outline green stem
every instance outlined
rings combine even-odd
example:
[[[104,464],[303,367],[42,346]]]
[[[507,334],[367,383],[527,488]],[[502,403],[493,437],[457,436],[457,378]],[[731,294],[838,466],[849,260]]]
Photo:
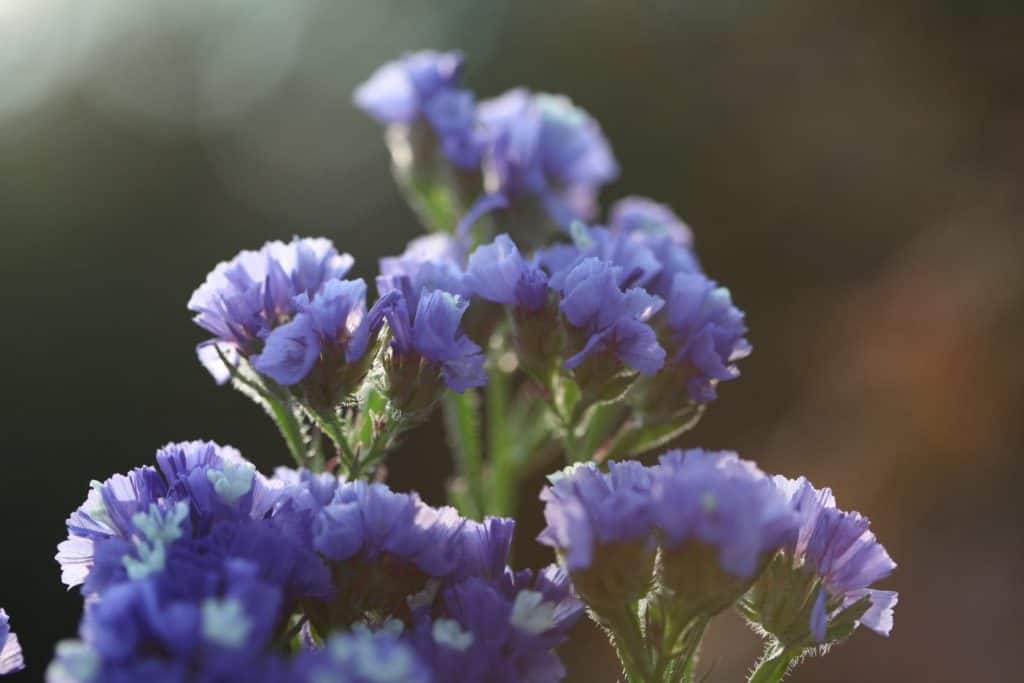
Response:
[[[598,614],[598,620],[608,631],[610,640],[616,651],[628,683],[656,683],[656,679],[651,676],[649,659],[638,617],[634,609],[624,607],[619,610],[605,610]]]
[[[485,506],[482,512],[501,516],[513,516],[520,468],[515,458],[516,450],[513,440],[515,436],[508,429],[509,408],[508,403],[508,384],[506,376],[497,368],[490,373],[486,391],[487,408],[486,413],[489,458],[492,466],[489,484],[489,494],[484,501]]]
[[[468,494],[458,506],[462,514],[479,519],[485,508],[482,472],[482,448],[480,442],[480,436],[477,393],[468,390],[462,394],[447,391],[443,398],[443,408],[447,433],[454,449],[457,470],[468,490]]]
[[[242,375],[237,366],[230,362],[218,346],[214,343],[214,348],[221,361],[229,371],[232,381],[245,388],[242,393],[252,392],[250,398],[259,398],[275,422],[293,458],[299,467],[306,467],[306,449],[302,434],[302,430],[294,411],[285,405],[284,401],[276,396],[263,385]]]
[[[778,643],[768,644],[764,655],[749,678],[747,683],[777,683],[784,678],[800,654],[799,650],[785,648]]]

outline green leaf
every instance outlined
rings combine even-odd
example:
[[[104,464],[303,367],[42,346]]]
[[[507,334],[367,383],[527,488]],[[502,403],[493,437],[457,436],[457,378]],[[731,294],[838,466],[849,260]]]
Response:
[[[700,419],[704,409],[703,405],[691,405],[688,409],[677,415],[671,420],[643,426],[635,425],[631,428],[627,427],[615,440],[608,452],[607,458],[616,459],[635,457],[664,445],[694,427]]]

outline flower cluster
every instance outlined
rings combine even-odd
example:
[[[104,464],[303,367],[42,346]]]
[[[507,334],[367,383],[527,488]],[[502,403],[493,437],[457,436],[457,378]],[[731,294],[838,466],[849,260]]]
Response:
[[[756,624],[786,644],[823,644],[846,637],[859,624],[887,637],[893,627],[893,611],[899,595],[893,591],[872,589],[872,585],[888,577],[897,566],[869,528],[869,520],[858,513],[842,511],[836,507],[834,497],[829,489],[816,489],[803,477],[793,480],[776,476],[775,485],[786,496],[799,519],[799,532],[767,570],[751,592],[744,604],[746,615]]]
[[[0,675],[13,673],[22,670],[24,666],[21,648],[16,635],[10,629],[9,618],[6,612],[0,607]]]
[[[93,483],[85,501],[67,520],[68,538],[57,547],[63,581],[87,598],[78,639],[62,642],[46,675],[49,683],[156,682],[413,683],[555,682],[567,674],[556,651],[585,610],[609,633],[629,683],[695,680],[694,661],[708,620],[734,605],[770,642],[750,681],[777,683],[796,659],[847,638],[859,624],[888,635],[897,593],[873,588],[896,567],[861,515],[838,510],[829,490],[769,475],[731,452],[669,450],[652,466],[631,459],[658,448],[690,429],[751,349],[744,317],[727,290],[703,272],[689,227],[668,207],[640,196],[620,199],[601,217],[597,194],[620,170],[597,121],[566,98],[516,89],[481,103],[463,85],[460,53],[412,53],[377,70],[355,93],[355,104],[386,126],[395,179],[431,233],[412,240],[400,255],[381,259],[372,304],[364,280],[347,278],[354,260],[323,237],[270,243],[217,265],[187,303],[196,323],[212,335],[196,352],[218,383],[229,381],[273,417],[297,465],[265,477],[234,449],[209,442],[172,443],[157,451],[155,463]],[[428,506],[416,493],[389,489],[382,461],[404,433],[423,422],[441,404],[457,464],[447,507]],[[558,563],[536,571],[509,567],[517,486],[560,454],[568,464],[541,493],[546,526],[537,540],[554,549]],[[20,648],[0,610],[0,674],[21,668]]]
[[[865,517],[836,509],[830,490],[815,490],[807,481],[768,476],[731,452],[669,451],[651,468],[635,462],[610,463],[606,473],[591,464],[573,466],[550,478],[552,483],[542,493],[547,525],[537,540],[553,547],[583,601],[614,630],[623,626],[615,621],[638,600],[649,602],[647,642],[651,652],[638,655],[633,660],[655,662],[664,654],[662,638],[666,632],[682,638],[688,629],[702,629],[707,619],[734,604],[756,627],[778,641],[788,657],[782,670],[806,648],[843,639],[860,623],[885,636],[890,632],[897,593],[868,587],[890,574],[896,566],[869,530]]]
[[[85,503],[68,518],[69,538],[58,548],[65,581],[90,596],[78,640],[62,644],[48,675],[51,682],[133,681],[146,674],[167,681],[320,681],[332,671],[344,681],[452,680],[444,672],[459,671],[460,680],[477,681],[502,671],[500,680],[559,681],[563,668],[552,650],[581,615],[582,607],[572,596],[567,577],[553,566],[541,572],[514,572],[506,566],[513,529],[512,520],[493,518],[480,522],[464,519],[452,508],[431,509],[414,494],[395,493],[382,484],[340,481],[333,475],[283,469],[268,480],[234,450],[205,441],[167,445],[156,454],[157,467],[143,467],[94,485]],[[285,657],[292,639],[301,635],[306,645],[300,656]]]
[[[406,55],[377,69],[371,77],[355,91],[354,99],[357,106],[381,123],[408,126],[421,122],[429,126],[438,139],[444,156],[460,169],[474,168],[480,164],[482,141],[477,126],[474,97],[471,92],[458,86],[464,69],[464,57],[458,52],[443,53],[432,51],[423,51]]]
[[[609,144],[596,121],[564,96],[536,93],[519,88],[477,104],[472,93],[458,85],[464,65],[461,53],[425,51],[409,54],[376,70],[355,92],[355,103],[366,113],[387,126],[395,167],[411,167],[429,183],[437,177],[432,151],[415,134],[425,129],[435,140],[440,153],[461,175],[476,171],[489,191],[499,193],[511,200],[515,207],[538,209],[528,214],[532,220],[550,219],[567,230],[574,219],[593,217],[599,188],[618,177],[619,168]]]
[[[651,588],[654,553],[660,548],[657,582],[673,592],[673,601],[686,601],[683,610],[711,615],[733,603],[758,573],[765,560],[796,534],[796,517],[769,478],[752,464],[729,452],[668,451],[653,468],[634,462],[610,463],[607,474],[591,464],[573,466],[551,478],[553,483],[542,492],[547,526],[537,540],[555,548],[583,598],[593,605],[626,604],[643,596]],[[632,548],[627,561],[623,562],[623,546]]]

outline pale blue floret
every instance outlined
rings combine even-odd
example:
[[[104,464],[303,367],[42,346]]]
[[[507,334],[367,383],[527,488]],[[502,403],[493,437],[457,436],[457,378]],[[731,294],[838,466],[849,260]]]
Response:
[[[66,640],[57,643],[54,660],[47,671],[47,683],[90,683],[94,681],[101,668],[101,661],[98,651],[86,644],[77,640]]]
[[[382,649],[372,633],[367,632],[356,637],[334,637],[328,643],[328,649],[334,661],[355,673],[362,679],[376,683],[399,683],[409,680],[418,667],[410,651],[397,647]]]
[[[140,580],[162,571],[166,565],[166,550],[162,544],[155,544],[151,545],[139,539],[135,539],[136,549],[139,557],[135,558],[129,555],[123,557],[122,562],[130,579],[135,580]]]
[[[151,504],[147,512],[140,512],[133,515],[132,521],[136,528],[144,535],[145,539],[153,543],[170,543],[180,538],[183,534],[182,524],[189,514],[189,507],[187,503],[180,501],[165,513],[160,510],[156,504]]]
[[[213,469],[207,470],[207,477],[219,497],[227,504],[233,504],[248,493],[252,488],[255,475],[255,466],[246,462],[235,463],[225,463],[222,470]]]
[[[133,538],[138,558],[127,555],[122,558],[122,562],[131,580],[139,580],[163,570],[166,564],[166,545],[179,539],[183,534],[182,524],[189,514],[189,505],[180,501],[164,514],[156,504],[151,504],[148,512],[141,512],[134,514],[131,520],[142,536]]]
[[[224,647],[237,649],[244,645],[252,627],[252,623],[248,617],[242,603],[238,599],[229,598],[224,600],[212,599],[205,600],[201,606],[202,624],[202,633],[205,640]]]
[[[529,590],[522,590],[516,595],[510,618],[510,623],[517,628],[531,635],[540,635],[554,626],[555,622],[555,613],[557,605],[553,603],[544,601],[544,597],[540,592]]]
[[[463,629],[457,621],[450,619],[438,619],[433,623],[432,630],[433,641],[439,645],[459,651],[466,651],[473,643],[474,638],[473,633]]]

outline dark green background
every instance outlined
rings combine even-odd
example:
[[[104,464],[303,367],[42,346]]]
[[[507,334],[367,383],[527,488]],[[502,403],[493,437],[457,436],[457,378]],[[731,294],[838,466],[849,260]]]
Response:
[[[379,130],[349,105],[350,90],[378,64],[408,49],[461,47],[469,54],[468,82],[485,97],[517,84],[569,94],[602,122],[625,172],[604,198],[639,192],[671,203],[694,228],[703,262],[748,314],[755,352],[685,444],[737,449],[772,470],[833,485],[841,505],[869,514],[900,567],[888,585],[902,593],[891,641],[866,633],[794,674],[792,681],[1008,680],[1015,664],[1024,602],[1019,505],[1024,291],[1020,185],[1024,147],[1024,13],[1015,2],[708,1],[298,2],[267,15],[268,2],[12,2],[0,16],[0,388],[0,603],[11,613],[31,669],[11,681],[39,680],[57,639],[74,636],[81,598],[62,589],[53,555],[67,514],[83,500],[89,480],[149,462],[156,446],[197,436],[234,444],[266,470],[288,459],[271,424],[241,396],[214,385],[193,358],[202,332],[190,323],[184,302],[214,264],[240,250],[294,234],[329,236],[357,258],[357,275],[372,277],[378,257],[397,252],[419,229],[391,184]],[[390,465],[391,483],[440,504],[449,464],[436,421],[411,434]],[[711,681],[738,681],[756,654],[756,641],[734,618],[714,626],[705,653]],[[584,625],[564,652],[572,681],[614,681],[613,656],[597,634]],[[537,567],[551,556],[532,539],[540,529],[537,480],[523,488],[517,560]]]

